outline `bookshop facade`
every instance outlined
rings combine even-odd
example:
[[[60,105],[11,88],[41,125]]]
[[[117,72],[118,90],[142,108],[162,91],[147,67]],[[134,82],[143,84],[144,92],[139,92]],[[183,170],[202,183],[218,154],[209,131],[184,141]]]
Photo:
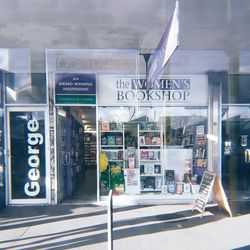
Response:
[[[32,5],[27,13],[20,2],[13,7],[5,1],[1,27],[0,54],[0,205],[45,204],[55,204],[63,202],[100,202],[106,199],[110,189],[114,189],[115,199],[119,202],[168,202],[173,203],[193,201],[205,169],[214,173],[220,178],[228,199],[238,201],[250,201],[250,90],[249,86],[250,78],[249,25],[249,0],[242,0],[239,6],[236,1],[225,0],[213,3],[181,1],[179,31],[180,46],[174,53],[153,85],[148,89],[145,75],[148,69],[147,61],[152,53],[158,50],[157,46],[165,26],[171,18],[176,1],[157,1],[123,2],[124,8],[111,2],[100,9],[99,1],[80,1],[76,3],[57,1],[50,4]],[[50,9],[58,10],[57,20]],[[124,50],[112,50],[106,48],[124,48]]]
[[[104,51],[48,50],[47,55],[47,66],[46,83],[44,75],[32,75],[33,88],[17,94],[14,98],[10,89],[18,85],[12,84],[19,79],[12,73],[2,73],[6,91],[4,110],[6,114],[6,131],[7,135],[5,143],[8,154],[5,161],[7,167],[5,183],[6,187],[6,204],[54,204],[62,202],[93,202],[106,200],[109,190],[114,190],[115,201],[129,203],[164,203],[193,202],[205,169],[220,174],[220,86],[213,80],[213,76],[204,74],[163,75],[156,80],[148,91],[145,76],[137,73],[136,68],[138,57],[138,51]],[[103,56],[110,64],[100,64]],[[20,78],[28,75],[18,74]],[[44,80],[44,86],[38,85]]]
[[[100,199],[104,200],[111,188],[121,201],[121,196],[126,196],[126,200],[143,202],[149,200],[154,200],[158,202],[176,202],[192,202],[198,190],[200,181],[205,170],[209,169],[209,148],[207,136],[209,131],[209,96],[208,75],[161,76],[147,92],[144,77],[138,78],[132,76],[110,75],[98,75],[98,99],[99,143],[100,163],[99,167],[100,181],[99,191]]]

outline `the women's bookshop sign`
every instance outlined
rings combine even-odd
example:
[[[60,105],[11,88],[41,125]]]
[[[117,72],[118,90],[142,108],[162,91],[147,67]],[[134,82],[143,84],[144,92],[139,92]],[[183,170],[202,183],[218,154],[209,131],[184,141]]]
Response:
[[[98,98],[100,106],[121,106],[119,105],[128,106],[134,105],[149,106],[147,105],[156,106],[175,105],[188,106],[194,105],[205,106],[208,102],[208,91],[207,76],[203,75],[199,75],[165,76],[156,80],[150,85],[150,89],[147,89],[147,81],[144,77],[138,78],[134,76],[104,75],[98,75]]]
[[[57,73],[55,77],[55,103],[58,104],[96,104],[96,79],[95,74],[73,74]]]

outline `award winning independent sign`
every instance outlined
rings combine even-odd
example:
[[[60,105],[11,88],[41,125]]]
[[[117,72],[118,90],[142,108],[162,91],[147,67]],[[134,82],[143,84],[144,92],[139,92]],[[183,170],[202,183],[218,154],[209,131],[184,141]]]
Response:
[[[75,74],[57,73],[55,78],[55,103],[58,104],[96,104],[96,78],[95,74]]]

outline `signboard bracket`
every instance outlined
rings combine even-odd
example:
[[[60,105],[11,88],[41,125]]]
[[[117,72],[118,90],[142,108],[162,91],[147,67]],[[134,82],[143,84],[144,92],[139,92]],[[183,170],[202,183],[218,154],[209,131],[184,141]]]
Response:
[[[139,55],[142,55],[144,59],[146,66],[146,74],[148,70],[148,62],[152,54],[150,53],[139,53]]]

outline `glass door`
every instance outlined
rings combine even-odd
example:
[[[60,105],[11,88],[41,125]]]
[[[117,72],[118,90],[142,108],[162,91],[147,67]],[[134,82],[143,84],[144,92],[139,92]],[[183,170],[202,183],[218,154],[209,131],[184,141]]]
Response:
[[[230,201],[249,201],[250,199],[250,132],[250,106],[224,106],[222,114],[222,177],[223,185],[228,196]]]
[[[45,152],[48,144],[47,141],[48,136],[46,131],[48,131],[46,121],[47,114],[45,108],[32,108],[27,107],[23,108],[20,107],[16,108],[8,108],[7,112],[8,134],[8,192],[9,204],[22,204],[45,203],[49,203],[49,170],[47,165],[49,152]]]
[[[79,203],[96,202],[97,198],[97,174],[96,155],[97,157],[96,148],[96,108],[91,106],[57,106],[56,110],[57,114],[57,131],[56,135],[57,151],[57,190],[58,202],[69,203]]]

